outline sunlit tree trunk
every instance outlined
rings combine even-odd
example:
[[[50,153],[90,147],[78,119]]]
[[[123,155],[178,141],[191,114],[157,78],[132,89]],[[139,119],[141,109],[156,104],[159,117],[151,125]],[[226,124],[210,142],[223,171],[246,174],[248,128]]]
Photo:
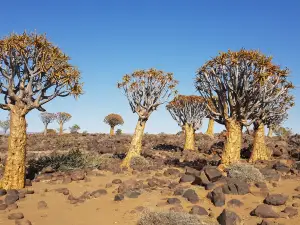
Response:
[[[193,127],[192,126],[192,125],[186,123],[184,126],[185,134],[185,141],[184,150],[195,150],[195,132]]]
[[[110,128],[110,136],[114,136],[114,127],[112,125]]]
[[[5,170],[3,178],[1,184],[2,188],[7,189],[20,189],[24,188],[25,172],[26,143],[27,139],[26,132],[26,122],[25,118],[26,112],[21,108],[15,106],[11,108],[10,119],[10,135],[8,139],[8,154],[5,166]]]
[[[212,137],[214,136],[214,120],[210,118],[209,120],[208,127],[206,133],[208,135]]]
[[[47,134],[47,129],[48,123],[46,126],[45,124],[44,132],[44,136],[48,135]]]
[[[268,133],[268,137],[272,137],[273,135],[273,128],[271,127],[269,127]]]
[[[142,140],[146,123],[146,120],[139,119],[138,123],[137,123],[133,137],[131,143],[129,150],[126,156],[121,165],[121,167],[130,168],[130,162],[133,157],[142,155],[141,154],[142,148]]]
[[[227,131],[227,135],[225,143],[224,150],[222,157],[222,164],[227,165],[237,162],[240,158],[240,154],[242,142],[242,127],[240,123],[232,119],[227,119],[229,120],[226,120],[225,124]]]
[[[58,124],[60,125],[59,134],[60,135],[64,134],[63,133],[63,123]]]
[[[252,153],[249,161],[252,162],[254,162],[258,160],[268,160],[270,156],[270,153],[266,145],[265,140],[264,124],[262,123],[254,125],[254,137]]]

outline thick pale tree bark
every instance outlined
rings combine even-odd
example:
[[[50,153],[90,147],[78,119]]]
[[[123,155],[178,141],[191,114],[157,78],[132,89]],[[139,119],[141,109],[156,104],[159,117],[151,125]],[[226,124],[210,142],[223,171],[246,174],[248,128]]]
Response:
[[[44,136],[48,135],[47,134],[47,129],[48,123],[46,126],[45,124],[44,132]]]
[[[263,123],[259,123],[261,124],[255,126],[254,133],[254,137],[252,153],[249,161],[252,162],[254,162],[258,160],[268,160],[270,157],[270,152],[267,147],[265,143],[265,136],[264,125]]]
[[[240,123],[232,119],[227,119],[229,120],[226,120],[225,124],[227,131],[227,136],[224,148],[224,151],[222,155],[222,164],[227,165],[231,165],[229,164],[236,163],[240,158],[240,154],[242,142],[242,127]]]
[[[185,141],[184,150],[195,150],[195,132],[193,126],[189,124],[185,124],[184,126],[185,134]]]
[[[59,134],[60,135],[64,134],[63,133],[63,123],[58,124],[60,125]]]
[[[130,168],[130,163],[132,158],[136,156],[140,156],[141,155],[142,147],[142,140],[146,123],[146,120],[139,119],[139,120],[136,126],[134,135],[133,136],[129,150],[126,156],[121,165],[121,167],[128,168]]]
[[[213,119],[209,119],[208,127],[206,133],[208,135],[212,137],[214,136],[214,120]]]
[[[111,126],[110,131],[110,136],[114,136],[114,128],[115,127]]]
[[[26,122],[25,118],[26,112],[24,109],[13,106],[10,112],[10,135],[8,139],[8,154],[5,166],[5,170],[3,178],[1,184],[2,188],[7,189],[20,189],[24,188],[25,172],[26,143],[27,139],[26,132]]]
[[[273,128],[271,126],[268,131],[268,137],[272,137],[273,135]]]

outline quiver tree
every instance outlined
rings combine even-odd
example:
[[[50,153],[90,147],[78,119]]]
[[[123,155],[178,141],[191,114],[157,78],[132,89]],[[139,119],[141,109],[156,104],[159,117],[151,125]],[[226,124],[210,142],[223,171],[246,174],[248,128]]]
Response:
[[[140,70],[136,71],[131,74],[124,76],[122,82],[118,83],[118,88],[122,89],[128,100],[133,113],[137,113],[139,117],[132,140],[130,147],[125,159],[123,160],[122,167],[130,167],[130,162],[132,158],[141,154],[142,141],[145,125],[151,114],[154,111],[162,104],[168,101],[171,96],[176,93],[175,88],[178,82],[173,78],[173,73],[165,73],[164,71],[158,70],[152,68],[148,70]]]
[[[282,69],[272,63],[272,58],[264,55],[257,51],[250,50],[248,51],[243,49],[237,52],[229,51],[225,53],[221,53],[216,57],[208,61],[198,70],[195,84],[197,89],[201,95],[208,101],[209,98],[215,108],[208,106],[210,112],[210,116],[217,122],[225,125],[227,132],[227,136],[222,157],[222,163],[226,165],[233,163],[239,160],[242,140],[242,127],[251,125],[258,119],[260,114],[254,116],[255,112],[259,112],[262,103],[267,104],[274,100],[283,93],[283,89],[278,87],[279,83],[273,81],[284,79],[287,73],[286,69]],[[268,92],[277,90],[277,94],[269,98],[265,98]]]
[[[167,109],[170,113],[173,119],[177,122],[179,126],[184,127],[185,132],[185,141],[184,150],[195,150],[195,131],[201,127],[203,118],[207,116],[206,104],[205,100],[201,97],[197,96],[189,96],[179,95],[172,100],[167,106]]]
[[[106,116],[104,120],[104,123],[108,124],[110,127],[110,136],[113,136],[114,134],[114,130],[115,126],[122,125],[124,124],[123,118],[120,115],[116,114],[110,114]]]
[[[214,120],[212,116],[210,116],[210,111],[208,110],[207,109],[208,113],[207,118],[209,119],[208,126],[206,133],[208,136],[213,137],[214,135]],[[214,107],[213,103],[209,100],[211,99],[207,99],[207,104],[209,104],[210,108],[215,110]]]
[[[70,120],[72,116],[68,113],[64,112],[58,112],[56,115],[56,120],[59,125],[59,135],[62,135],[63,133],[63,125]]]
[[[26,128],[25,115],[33,109],[37,109],[41,111],[45,111],[41,106],[57,97],[65,97],[69,95],[78,96],[83,91],[79,82],[80,76],[80,72],[69,63],[69,57],[62,52],[59,48],[55,46],[47,40],[45,35],[31,34],[25,33],[21,35],[13,34],[0,40],[0,92],[3,94],[4,100],[0,106],[2,109],[10,111],[10,134],[8,142],[8,154],[6,162],[4,175],[2,181],[2,188],[9,189],[20,189],[24,187],[25,164]]]
[[[53,113],[43,112],[40,115],[40,117],[44,125],[44,134],[46,137],[47,133],[47,129],[49,124],[53,122],[56,118],[56,114]]]
[[[249,161],[254,162],[257,160],[267,160],[270,158],[271,154],[270,150],[267,147],[265,141],[265,130],[264,128],[266,124],[269,127],[279,127],[282,122],[287,118],[287,112],[294,104],[294,97],[289,94],[289,90],[294,87],[282,79],[280,82],[283,87],[284,92],[281,94],[273,101],[265,103],[262,101],[259,111],[254,113],[254,117],[255,116],[259,118],[253,123],[254,131],[254,139],[252,153]],[[277,95],[277,91],[272,92],[268,92],[268,96],[265,96],[265,98],[273,98],[271,97]]]
[[[3,130],[4,134],[6,134],[10,126],[10,120],[3,120],[5,121],[0,121],[0,126]]]

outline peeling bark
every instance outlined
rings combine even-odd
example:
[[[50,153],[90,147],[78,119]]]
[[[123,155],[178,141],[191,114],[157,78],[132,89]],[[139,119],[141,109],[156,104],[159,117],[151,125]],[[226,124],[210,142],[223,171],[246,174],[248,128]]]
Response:
[[[225,125],[227,130],[227,136],[224,148],[224,151],[222,155],[222,164],[227,165],[237,162],[240,158],[240,154],[242,142],[242,125],[238,122],[232,119],[228,119],[225,121]]]
[[[209,119],[208,127],[206,133],[208,135],[212,137],[214,136],[214,120],[213,119]]]
[[[142,140],[146,123],[146,120],[140,119],[139,120],[136,126],[134,135],[133,136],[129,150],[126,156],[121,165],[121,167],[128,168],[130,168],[130,162],[133,157],[142,155],[141,154],[142,148]]]
[[[185,134],[185,141],[184,150],[195,150],[195,132],[193,126],[189,124],[185,124],[184,126]]]
[[[254,162],[258,160],[268,160],[270,157],[270,152],[267,147],[265,141],[264,124],[262,123],[258,124],[260,125],[255,125],[254,136],[253,147],[251,156],[249,162]]]
[[[10,135],[8,139],[8,154],[6,162],[4,175],[1,184],[2,188],[7,189],[20,189],[24,188],[25,174],[25,169],[26,147],[26,143],[27,139],[26,132],[26,122],[25,118],[26,112],[24,112],[24,109],[15,106],[11,107],[10,114]]]
[[[114,126],[111,126],[110,129],[110,136],[114,136]]]

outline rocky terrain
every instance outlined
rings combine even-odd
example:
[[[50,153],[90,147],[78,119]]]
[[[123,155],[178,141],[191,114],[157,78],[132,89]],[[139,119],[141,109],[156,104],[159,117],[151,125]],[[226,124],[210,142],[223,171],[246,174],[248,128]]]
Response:
[[[15,224],[28,225],[46,225],[121,224],[128,225],[183,224],[192,225],[196,224],[211,225],[215,224],[228,225],[257,225],[275,225],[284,224],[295,225],[299,224],[300,188],[300,165],[299,161],[300,145],[300,135],[295,135],[285,139],[280,137],[266,138],[269,149],[274,153],[271,161],[259,161],[254,165],[250,165],[246,162],[251,152],[252,137],[248,135],[244,135],[241,164],[234,165],[221,171],[218,167],[226,134],[218,134],[214,139],[202,134],[196,134],[196,143],[198,151],[192,152],[182,150],[184,135],[145,135],[143,145],[143,158],[136,158],[132,163],[133,171],[122,171],[119,165],[125,154],[131,138],[128,134],[111,137],[104,134],[66,134],[61,136],[51,135],[45,137],[41,135],[28,135],[28,158],[26,188],[20,190],[0,191],[0,224],[11,225]],[[7,136],[0,136],[0,143],[1,162],[5,164],[5,156],[7,148]]]

